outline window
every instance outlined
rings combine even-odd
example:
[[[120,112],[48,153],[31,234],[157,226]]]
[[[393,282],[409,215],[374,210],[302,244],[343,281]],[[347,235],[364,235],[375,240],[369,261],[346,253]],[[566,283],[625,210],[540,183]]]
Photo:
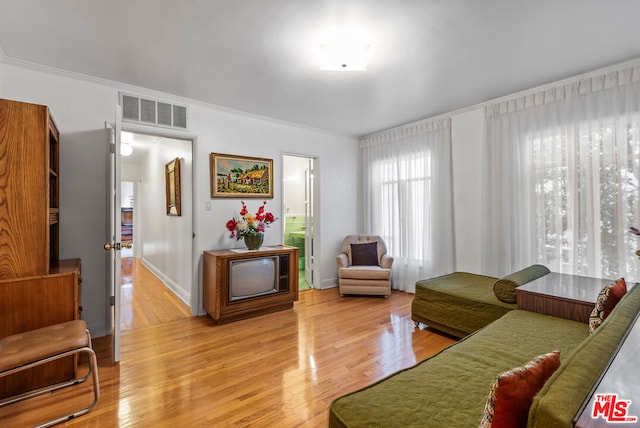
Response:
[[[451,188],[451,152],[450,119],[422,122],[362,139],[360,143],[362,178],[362,223],[361,232],[382,236],[387,246],[388,253],[394,257],[392,288],[414,292],[416,280],[442,275],[453,271],[454,263]]]
[[[431,224],[430,213],[431,198],[430,193],[430,154],[421,154],[414,156],[405,156],[394,159],[381,160],[376,162],[374,168],[374,175],[379,177],[378,191],[380,196],[379,205],[381,233],[387,244],[389,253],[416,261],[427,261],[432,259],[431,252],[431,245],[422,245],[431,240],[429,224]]]
[[[536,248],[538,261],[546,265],[553,271],[580,275],[613,278],[624,276],[629,280],[640,281],[640,262],[634,254],[640,247],[640,242],[636,236],[628,232],[629,227],[639,225],[640,123],[618,122],[612,119],[603,121],[596,128],[586,123],[553,135],[536,135],[532,137],[536,207],[535,225],[536,229]]]

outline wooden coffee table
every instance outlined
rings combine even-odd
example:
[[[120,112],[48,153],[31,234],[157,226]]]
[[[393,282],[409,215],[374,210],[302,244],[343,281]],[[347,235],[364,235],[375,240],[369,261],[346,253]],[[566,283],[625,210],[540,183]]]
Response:
[[[552,272],[535,280],[516,288],[517,302],[517,308],[581,322],[588,323],[589,317],[594,307],[598,294],[604,286],[613,282],[612,280],[593,278]]]

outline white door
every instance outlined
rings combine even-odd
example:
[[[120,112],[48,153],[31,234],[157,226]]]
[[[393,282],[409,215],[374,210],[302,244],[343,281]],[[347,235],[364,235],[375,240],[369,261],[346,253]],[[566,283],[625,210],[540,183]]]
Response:
[[[111,129],[110,174],[108,194],[108,235],[105,250],[109,251],[108,282],[109,286],[110,322],[114,362],[120,361],[120,296],[121,262],[120,254],[121,244],[120,210],[121,204],[121,181],[120,158],[121,120],[121,106],[117,106],[115,124]]]
[[[305,278],[310,287],[314,287],[314,238],[315,234],[314,213],[314,160],[309,158],[307,167],[305,170]]]

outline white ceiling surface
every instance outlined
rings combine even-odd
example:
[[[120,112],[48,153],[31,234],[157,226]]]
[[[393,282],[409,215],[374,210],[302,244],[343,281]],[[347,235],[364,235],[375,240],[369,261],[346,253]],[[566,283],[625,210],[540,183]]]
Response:
[[[265,0],[111,0],[0,0],[0,46],[7,61],[20,60],[129,84],[263,116],[353,135],[361,135],[455,110],[495,98],[640,57],[640,1],[636,0]],[[318,70],[314,44],[319,33],[329,28],[351,28],[365,29],[374,40],[366,72],[334,72]]]

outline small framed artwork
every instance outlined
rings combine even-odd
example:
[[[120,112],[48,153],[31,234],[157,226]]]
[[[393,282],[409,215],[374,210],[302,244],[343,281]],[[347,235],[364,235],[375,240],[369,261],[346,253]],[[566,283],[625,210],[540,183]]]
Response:
[[[170,216],[181,216],[181,205],[180,182],[180,159],[177,158],[166,164],[165,168],[166,190],[166,214]]]
[[[273,160],[271,159],[249,157],[214,153],[210,153],[210,182],[212,198],[273,198]]]

